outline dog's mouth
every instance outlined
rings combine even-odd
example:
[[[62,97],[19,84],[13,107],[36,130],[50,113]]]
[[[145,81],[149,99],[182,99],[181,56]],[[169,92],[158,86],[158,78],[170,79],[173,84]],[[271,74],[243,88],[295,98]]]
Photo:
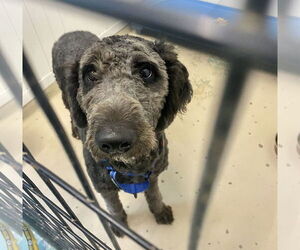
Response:
[[[128,167],[133,166],[137,166],[151,155],[151,152],[157,150],[157,141],[155,132],[151,129],[145,129],[142,131],[137,131],[136,136],[133,140],[129,140],[133,137],[126,136],[130,133],[123,133],[122,136],[116,133],[111,132],[103,133],[98,136],[95,130],[88,130],[85,145],[92,155],[95,160],[98,161],[103,159],[107,159],[114,162],[120,162],[124,164]]]
[[[106,158],[108,161],[117,166],[117,168],[126,170],[131,169],[138,169],[143,168],[142,164],[143,165],[152,158],[153,154],[154,153],[156,148],[155,148],[148,151],[144,151],[144,153],[142,154],[137,154],[136,151],[130,152],[122,154],[118,153],[109,155]]]
[[[137,158],[133,156],[131,157],[127,157],[126,155],[122,154],[114,154],[116,155],[111,155],[110,157],[110,161],[117,163],[122,167],[127,168],[133,165],[136,165],[138,161],[138,159]]]
[[[143,156],[138,158],[136,157],[132,157],[128,159],[121,157],[116,157],[109,159],[107,159],[110,164],[118,171],[123,172],[131,172],[137,174],[143,173],[150,170],[149,167],[150,166],[156,151],[151,151],[147,156]]]

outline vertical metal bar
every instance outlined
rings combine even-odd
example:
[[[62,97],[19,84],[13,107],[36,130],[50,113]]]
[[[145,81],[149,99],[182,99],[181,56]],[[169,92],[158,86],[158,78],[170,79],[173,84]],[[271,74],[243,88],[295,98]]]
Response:
[[[73,232],[73,230],[71,228],[62,217],[55,209],[52,208],[54,207],[48,206],[61,222],[64,226],[64,227],[68,229],[68,230]],[[26,182],[30,184],[30,186],[36,190],[40,191],[36,186],[25,173],[23,173],[23,177]],[[82,243],[81,242],[77,242],[82,246],[83,247]],[[94,241],[90,240],[91,244],[93,244],[93,242]],[[25,184],[23,181],[23,191],[24,189],[24,184]],[[93,245],[96,249],[97,249],[97,247]],[[29,192],[28,194],[30,195]],[[89,239],[88,236],[87,238]]]
[[[93,200],[94,197],[93,192],[90,187],[82,169],[78,159],[65,132],[54,111],[47,99],[37,80],[27,59],[25,55],[23,55],[23,73],[28,84],[31,90],[35,96],[44,113],[45,113],[49,121],[53,127],[59,138],[67,154],[82,185],[88,197]]]
[[[38,197],[44,201],[47,206],[54,210],[59,214],[69,221],[72,224],[82,232],[87,235],[92,239],[93,239],[95,243],[99,244],[99,246],[103,247],[103,249],[111,250],[111,248],[107,246],[104,242],[99,239],[94,235],[90,232],[84,227],[80,225],[75,221],[64,211],[60,208],[53,202],[49,199],[36,187],[32,188],[32,187],[30,184],[26,183],[24,185],[24,190],[29,190],[30,192]],[[32,183],[32,182],[33,181],[29,182]]]
[[[74,151],[66,134],[60,122],[59,121],[57,116],[51,106],[39,84],[27,59],[26,55],[23,52],[23,73],[26,80],[31,90],[34,94],[38,102],[57,134],[64,148],[81,183],[89,199],[99,208],[99,205],[95,196],[87,180]],[[105,220],[98,216],[112,243],[116,250],[120,250],[119,245],[111,229]]]
[[[246,6],[247,10],[255,12],[262,15],[266,13],[269,6],[269,4],[271,0],[248,0]]]
[[[4,174],[0,172],[0,185],[2,188],[2,192],[6,194],[7,198],[3,197],[1,193],[1,196],[5,201],[7,205],[5,206],[7,210],[2,209],[1,214],[5,216],[0,218],[4,219],[7,223],[7,219],[8,219],[9,225],[14,228],[17,229],[16,232],[21,235],[22,221],[21,223],[22,206],[21,202],[16,199],[13,195],[14,195],[19,198],[23,197],[21,192]],[[12,226],[16,223],[20,224],[16,227]],[[24,219],[26,217],[24,212],[27,212],[23,210]],[[35,221],[39,220],[35,217]],[[42,230],[38,230],[40,234],[40,232]],[[23,206],[24,204],[24,199],[23,201]]]
[[[3,145],[0,141],[0,160],[1,160],[12,167],[13,167],[17,174],[21,176],[22,172],[22,165],[16,161],[13,157]]]
[[[27,199],[25,199],[33,208],[38,214],[42,214],[45,218],[49,220],[53,227],[60,231],[56,232],[59,234],[68,242],[66,238],[66,232],[70,233],[72,236],[82,243],[83,250],[86,247],[92,250],[94,250],[94,248],[88,243],[80,237],[77,235],[71,230],[68,229],[70,228],[65,228],[63,223],[57,219],[45,209],[43,205],[39,202],[29,190],[28,184],[25,184],[23,188],[23,190],[26,192],[22,195]],[[55,241],[55,238],[51,239]]]
[[[34,228],[37,233],[44,239],[56,249],[70,249],[70,244],[64,237],[60,237],[61,235],[61,231],[59,228],[58,224],[53,223],[53,221],[51,221],[39,210],[37,204],[35,204],[24,192],[23,197],[24,197],[23,202],[23,217],[25,222],[29,224],[32,228]]]
[[[19,190],[15,190],[15,187],[9,184],[6,180],[7,179],[1,171],[0,174],[0,208],[1,206],[0,213],[0,218],[4,221],[5,221],[8,226],[12,228],[21,236],[22,220],[21,222],[22,216],[22,206],[18,198],[21,200],[21,193]]]
[[[218,171],[220,167],[220,163],[233,120],[236,112],[245,82],[248,71],[246,63],[237,59],[236,61],[232,62],[230,71],[226,83],[224,91],[216,118],[212,136],[208,150],[208,156],[204,168],[201,180],[193,216],[188,250],[196,250],[203,225],[204,219],[211,195],[214,183],[216,179]]]
[[[62,196],[55,187],[49,179],[49,178],[46,177],[42,175],[37,171],[36,171],[40,177],[44,182],[50,190],[55,196],[64,208],[72,218],[78,225],[83,226],[75,214],[66,202]],[[37,188],[35,184],[25,175],[23,173],[23,177],[27,178],[27,181],[30,182],[31,186]],[[34,158],[30,152],[27,148],[26,145],[23,144],[23,148],[28,152],[30,153],[28,153],[34,160]],[[92,239],[90,238],[86,235],[86,236],[94,247],[97,249],[97,247]],[[60,219],[63,221],[64,221],[62,218]],[[60,218],[60,215],[59,216]]]
[[[17,194],[19,198],[20,197],[21,197],[22,194],[18,187],[9,179],[2,173],[0,171],[0,176],[2,180],[3,180],[12,188],[13,192]]]
[[[149,242],[132,230],[123,224],[118,221],[107,212],[102,209],[98,207],[93,203],[89,202],[86,197],[67,183],[42,165],[33,159],[28,155],[26,150],[23,155],[23,160],[41,172],[41,174],[45,175],[61,187],[66,191],[92,210],[104,219],[119,229],[141,246],[145,249],[154,250],[159,249]]]
[[[19,105],[22,106],[22,90],[21,85],[15,76],[10,66],[8,65],[2,52],[0,48],[0,73],[2,76],[11,92]]]

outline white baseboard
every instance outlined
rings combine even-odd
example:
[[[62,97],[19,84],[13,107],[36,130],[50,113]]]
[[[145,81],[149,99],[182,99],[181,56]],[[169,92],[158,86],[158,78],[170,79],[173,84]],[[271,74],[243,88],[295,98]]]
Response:
[[[39,79],[40,86],[41,84],[42,89],[45,89],[51,85],[55,80],[54,74],[51,72],[50,72],[40,80]],[[34,98],[34,97],[31,91],[28,86],[24,87],[24,84],[23,87],[23,106],[24,106]]]
[[[8,91],[10,90],[6,88],[5,90],[4,88],[4,90],[0,92],[0,107],[4,105],[10,101],[11,99],[12,101],[12,95],[10,91]]]

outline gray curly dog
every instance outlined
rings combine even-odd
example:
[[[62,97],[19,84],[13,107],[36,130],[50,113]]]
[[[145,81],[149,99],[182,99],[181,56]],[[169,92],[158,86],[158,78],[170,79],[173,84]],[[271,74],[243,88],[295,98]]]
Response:
[[[192,96],[192,89],[185,66],[179,61],[172,45],[161,42],[154,42],[128,35],[107,37],[101,40],[96,36],[88,32],[78,31],[64,34],[54,45],[52,52],[53,64],[53,70],[58,84],[62,92],[62,96],[65,106],[70,112],[73,136],[82,140],[84,157],[88,173],[96,190],[100,193],[106,202],[109,212],[119,221],[127,225],[127,216],[123,208],[118,195],[119,188],[113,180],[105,165],[105,161],[109,163],[119,175],[118,183],[140,183],[144,173],[151,172],[148,182],[149,186],[144,193],[150,209],[159,224],[170,224],[173,220],[172,208],[164,203],[158,185],[158,175],[167,168],[168,162],[167,140],[164,131],[172,122],[178,112],[184,112]],[[122,232],[113,227],[111,228],[117,236],[123,236]],[[131,172],[131,177],[125,174]]]

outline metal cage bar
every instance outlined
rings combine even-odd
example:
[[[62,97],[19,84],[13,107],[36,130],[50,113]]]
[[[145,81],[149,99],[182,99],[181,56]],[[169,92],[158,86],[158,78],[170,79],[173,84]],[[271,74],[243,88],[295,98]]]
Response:
[[[78,220],[74,220],[70,215],[61,209],[53,202],[44,195],[28,176],[24,175],[24,179],[26,182],[24,185],[24,189],[25,191],[35,195],[40,198],[46,203],[59,219],[63,222],[61,218],[61,216],[62,216],[84,233],[94,247],[97,248],[97,247],[96,243],[104,249],[111,249],[111,248],[107,246],[104,242],[99,239],[85,228]],[[69,230],[71,230],[67,223],[63,223],[65,227]]]
[[[138,24],[156,31],[150,35],[160,38],[163,37],[178,44],[204,52],[210,53],[227,60],[231,60],[243,56],[251,68],[256,68],[268,71],[272,73],[277,73],[277,46],[276,37],[272,37],[265,28],[258,30],[256,26],[252,31],[248,28],[246,33],[244,26],[255,24],[254,19],[262,28],[266,24],[268,17],[264,16],[269,0],[254,0],[254,3],[248,5],[250,9],[258,12],[258,16],[251,16],[253,22],[249,24],[242,18],[233,26],[219,28],[204,17],[199,18],[200,15],[194,13],[181,11],[178,9],[167,10],[166,6],[160,5],[160,1],[138,1],[94,0],[53,0],[59,2],[64,3],[85,9],[94,12],[112,16],[135,24]],[[205,26],[207,22],[210,23],[210,33],[205,32],[205,29],[201,29],[201,25]],[[198,1],[189,1],[189,5],[196,5]],[[241,17],[249,15],[246,10]],[[241,44],[235,41],[243,41]],[[260,8],[264,9],[259,13]],[[247,1],[252,3],[252,0]]]
[[[263,34],[249,33],[244,37],[244,41],[249,39],[249,43],[238,43],[232,41],[237,40],[246,35],[241,28],[229,30],[224,37],[212,36],[208,37],[199,29],[191,29],[198,17],[189,13],[174,12],[157,8],[154,4],[132,3],[109,0],[98,1],[94,0],[55,0],[58,2],[62,2],[97,12],[106,14],[150,28],[156,31],[155,36],[163,36],[176,43],[216,55],[225,59],[231,63],[230,71],[226,83],[223,96],[219,108],[208,152],[208,157],[204,167],[204,172],[200,184],[190,235],[189,250],[196,249],[199,239],[199,234],[201,230],[215,180],[220,166],[220,162],[228,137],[245,83],[247,72],[255,67],[274,73],[277,69],[277,47],[276,40],[268,35],[266,29],[260,29]],[[84,188],[87,198],[36,161],[25,147],[24,161],[33,166],[68,213],[59,209],[55,212],[66,219],[72,218],[76,220],[76,216],[70,209],[52,183],[52,180],[96,213],[99,217],[115,248],[121,249],[106,222],[108,222],[116,226],[132,239],[146,249],[159,249],[131,230],[114,220],[110,215],[100,208],[93,192],[84,174],[72,147],[56,115],[42,91],[26,57],[24,55],[24,75],[32,91],[56,132],[71,162],[76,173]],[[54,209],[55,205],[40,193],[35,185],[28,179],[24,186],[26,193],[25,197],[32,200],[25,200],[25,207],[29,208],[38,202],[32,195],[36,195]],[[0,63],[6,67],[1,67],[1,73],[20,104],[20,90],[13,84],[17,82],[4,58],[0,52]],[[258,14],[255,18],[259,19],[259,24],[262,28],[267,17],[264,17],[269,1],[249,0],[246,7],[250,11]],[[0,159],[13,166],[19,168],[18,164],[9,157],[4,157],[0,154]],[[32,211],[25,210],[25,216],[34,224]],[[70,244],[78,244],[68,237],[61,243],[66,246]],[[0,197],[6,203],[11,196],[6,194]],[[2,178],[0,185],[4,187],[8,185]],[[61,226],[65,225],[62,221],[52,218]],[[86,232],[90,239],[98,241],[93,236]],[[221,30],[213,30],[211,34],[215,35]],[[77,226],[84,228],[78,220]],[[178,23],[178,14],[180,14],[181,19]],[[57,227],[50,223],[50,228]],[[44,210],[39,206],[40,212]],[[247,15],[246,11],[243,15]]]
[[[246,77],[249,70],[247,63],[240,60],[237,60],[231,63],[230,70],[226,81],[222,99],[217,113],[217,117],[208,149],[207,159],[204,165],[204,169],[199,188],[191,227],[189,245],[189,250],[193,250],[197,249],[197,244],[200,238],[200,234],[203,224],[205,215],[207,210],[213,187],[215,181],[220,168],[220,164],[230,131],[243,89],[244,89]]]
[[[22,106],[22,86],[13,72],[7,61],[4,56],[3,53],[0,47],[0,73],[5,81],[6,79],[7,86],[14,97],[17,103],[21,106]]]
[[[71,186],[63,180],[49,170],[35,160],[34,158],[30,157],[31,154],[24,148],[23,160],[30,165],[37,171],[41,174],[57,184],[81,202],[86,206],[95,212],[100,218],[105,220],[115,226],[132,239],[138,244],[147,249],[152,250],[159,249],[149,242],[129,228],[117,221],[108,213],[93,203],[86,197]]]
[[[81,166],[77,157],[65,132],[55,113],[43,91],[38,82],[29,63],[25,54],[23,54],[23,73],[26,80],[31,90],[34,94],[38,102],[58,136],[58,137],[61,142],[78,177],[90,201],[94,203],[98,208],[99,206],[98,202],[90,186]],[[120,250],[120,247],[111,229],[105,221],[100,216],[100,220],[106,232],[113,244],[116,250]]]
[[[71,223],[73,224],[74,223],[80,227],[83,228],[82,224],[70,207],[56,188],[50,180],[44,176],[37,172],[40,177],[57,199],[63,207],[67,212],[71,219]],[[26,178],[28,183],[30,183],[31,187],[36,190],[41,194],[41,193],[36,185],[23,173],[23,179],[24,177]],[[57,217],[59,217],[66,226],[69,227],[64,221],[62,217],[60,212],[57,212],[58,208],[53,208],[53,203],[51,206],[55,212],[53,213],[56,213]],[[87,232],[86,236],[96,249],[97,247],[93,241],[94,239],[89,238],[88,234]],[[23,145],[23,149],[24,147],[27,153],[33,158],[29,151],[25,145]],[[100,245],[104,243],[102,242],[101,241]],[[108,246],[103,246],[106,247],[108,250]]]

